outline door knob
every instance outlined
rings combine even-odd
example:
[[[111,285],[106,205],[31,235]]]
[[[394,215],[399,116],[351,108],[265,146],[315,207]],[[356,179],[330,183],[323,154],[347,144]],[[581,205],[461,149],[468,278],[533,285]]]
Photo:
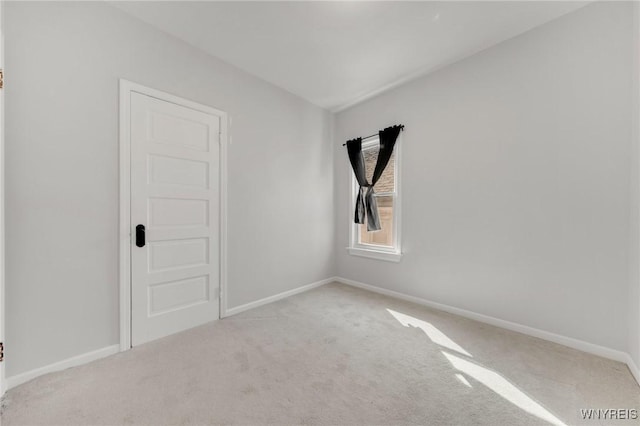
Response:
[[[136,246],[139,247],[144,247],[145,245],[145,226],[139,223],[136,227]]]

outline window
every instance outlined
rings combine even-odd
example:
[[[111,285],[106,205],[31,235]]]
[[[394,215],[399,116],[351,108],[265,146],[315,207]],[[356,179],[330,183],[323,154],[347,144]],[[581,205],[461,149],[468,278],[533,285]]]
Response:
[[[357,181],[350,170],[350,174],[352,181],[352,201],[350,205],[350,218],[351,222],[349,254],[398,262],[401,256],[399,226],[400,211],[399,182],[400,141],[398,140],[394,147],[394,151],[390,160],[382,175],[374,187],[380,220],[381,230],[368,233],[366,224],[353,224],[353,215],[358,189]],[[377,137],[362,143],[362,152],[365,162],[367,181],[371,182],[379,151],[379,141]]]

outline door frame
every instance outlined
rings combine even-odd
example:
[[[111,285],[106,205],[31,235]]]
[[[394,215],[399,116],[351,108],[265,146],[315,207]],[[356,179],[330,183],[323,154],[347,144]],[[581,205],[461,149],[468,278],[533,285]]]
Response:
[[[227,161],[228,117],[226,112],[126,80],[119,79],[120,95],[119,147],[120,199],[119,232],[120,333],[120,351],[125,351],[131,348],[131,222],[131,161],[130,116],[131,94],[137,93],[220,117],[220,135],[219,152],[220,156],[219,179],[219,209],[219,237],[220,250],[219,269],[220,290],[219,295],[219,318],[226,317],[227,305],[227,216],[226,210],[227,202]]]

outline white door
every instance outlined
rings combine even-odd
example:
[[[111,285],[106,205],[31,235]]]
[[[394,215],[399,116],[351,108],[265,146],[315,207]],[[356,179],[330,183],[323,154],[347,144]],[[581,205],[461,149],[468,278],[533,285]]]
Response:
[[[220,156],[220,116],[133,92],[130,106],[131,174],[131,342],[133,346],[199,325],[219,318],[219,287],[220,283],[219,220],[220,187],[219,182]]]

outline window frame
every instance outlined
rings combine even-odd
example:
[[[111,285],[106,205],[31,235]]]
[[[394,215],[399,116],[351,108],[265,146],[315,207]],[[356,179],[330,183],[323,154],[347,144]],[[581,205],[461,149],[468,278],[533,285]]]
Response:
[[[351,200],[349,204],[350,208],[349,245],[347,249],[350,255],[365,257],[380,260],[395,262],[399,262],[402,256],[401,243],[401,139],[399,135],[394,148],[394,181],[395,191],[392,193],[376,193],[376,196],[393,195],[393,227],[392,231],[393,239],[393,246],[386,246],[362,243],[359,242],[359,229],[360,225],[353,222],[353,214],[355,207],[355,203],[359,188],[350,164],[348,165],[351,182]],[[369,147],[379,144],[379,137],[376,136],[362,141],[362,149],[363,151]]]

